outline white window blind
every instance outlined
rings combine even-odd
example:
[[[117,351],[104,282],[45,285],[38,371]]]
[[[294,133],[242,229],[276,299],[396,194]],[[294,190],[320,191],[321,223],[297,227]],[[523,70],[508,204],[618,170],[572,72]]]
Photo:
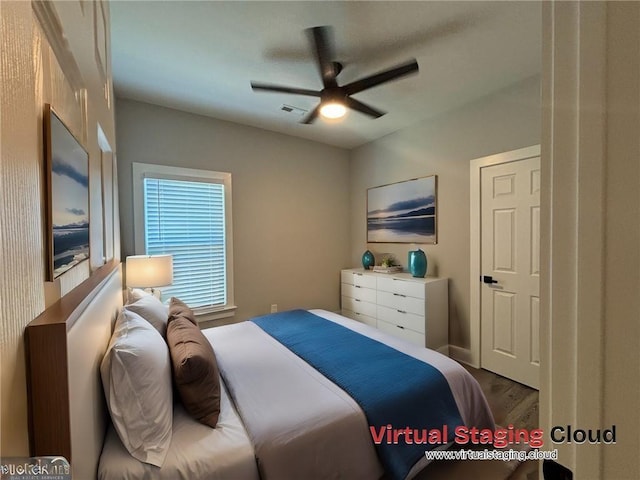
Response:
[[[225,185],[221,183],[176,180],[163,178],[144,178],[144,194],[145,248],[147,254],[173,254],[174,282],[171,286],[162,288],[164,298],[174,296],[179,298],[191,307],[214,307],[227,305],[225,225]]]

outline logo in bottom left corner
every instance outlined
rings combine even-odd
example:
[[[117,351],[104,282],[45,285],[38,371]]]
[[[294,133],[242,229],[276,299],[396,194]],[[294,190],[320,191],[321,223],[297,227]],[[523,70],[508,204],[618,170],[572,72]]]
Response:
[[[41,456],[39,457],[4,457],[0,458],[0,480],[72,480],[71,469],[69,462],[63,456]]]

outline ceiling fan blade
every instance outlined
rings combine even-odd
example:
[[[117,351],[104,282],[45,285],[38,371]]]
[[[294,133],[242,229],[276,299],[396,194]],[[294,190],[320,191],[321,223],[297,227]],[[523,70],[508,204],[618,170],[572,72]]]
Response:
[[[360,112],[375,118],[378,118],[386,114],[385,113],[359,101],[348,96],[345,100],[346,106],[352,109]]]
[[[330,38],[332,31],[331,27],[325,26],[317,26],[306,30],[310,38],[318,64],[324,87],[337,87],[336,79],[337,73],[334,61],[334,49]]]
[[[318,116],[320,110],[321,104],[319,104],[300,122],[303,124],[309,124],[313,123]]]
[[[304,89],[292,87],[274,85],[270,84],[266,84],[251,82],[251,86],[254,91],[260,91],[277,92],[286,93],[309,96],[320,97],[321,93],[320,91]]]
[[[347,95],[351,95],[384,83],[418,72],[419,68],[417,62],[414,58],[413,60],[402,65],[369,76],[345,85],[341,87]]]

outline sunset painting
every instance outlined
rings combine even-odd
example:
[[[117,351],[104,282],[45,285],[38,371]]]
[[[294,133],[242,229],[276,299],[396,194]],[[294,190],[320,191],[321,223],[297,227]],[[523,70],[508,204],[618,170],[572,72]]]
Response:
[[[53,279],[89,258],[89,169],[88,154],[56,115],[50,110],[50,135],[49,139],[50,155],[48,159],[50,180],[50,201],[52,256]]]
[[[437,243],[437,220],[436,195],[437,178],[435,175],[367,189],[367,243],[414,243],[433,244]]]

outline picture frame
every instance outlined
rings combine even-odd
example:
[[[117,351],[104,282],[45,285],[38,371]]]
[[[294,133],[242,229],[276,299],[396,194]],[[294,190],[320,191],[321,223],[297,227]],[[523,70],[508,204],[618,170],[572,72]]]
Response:
[[[47,280],[52,281],[67,271],[90,258],[89,221],[89,157],[88,153],[55,112],[49,104],[45,104],[43,120],[45,169],[47,194],[46,205]]]
[[[114,170],[113,161],[113,152],[101,150],[102,190],[103,241],[103,256],[106,263],[114,258],[114,237],[113,232],[114,204],[113,200],[114,196],[114,189],[113,174]]]
[[[437,244],[437,174],[399,182],[367,189],[367,243],[404,243]]]

